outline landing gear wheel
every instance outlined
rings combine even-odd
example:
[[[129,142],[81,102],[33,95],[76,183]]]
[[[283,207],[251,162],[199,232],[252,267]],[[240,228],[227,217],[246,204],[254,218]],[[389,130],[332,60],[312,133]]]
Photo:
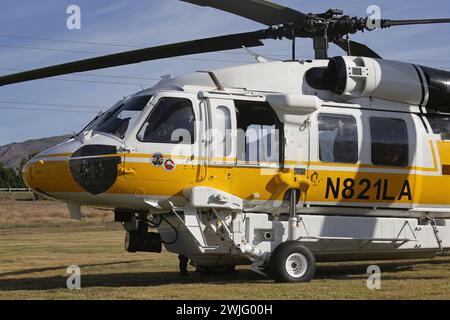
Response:
[[[270,276],[277,282],[309,282],[314,277],[316,261],[314,256],[310,250],[296,241],[286,241],[277,247],[272,254],[269,263],[269,268]]]
[[[209,267],[203,266],[197,266],[197,271],[201,274],[206,276],[215,275],[223,275],[232,274],[236,272],[235,267],[234,265],[230,266],[223,266],[213,267],[207,266]]]

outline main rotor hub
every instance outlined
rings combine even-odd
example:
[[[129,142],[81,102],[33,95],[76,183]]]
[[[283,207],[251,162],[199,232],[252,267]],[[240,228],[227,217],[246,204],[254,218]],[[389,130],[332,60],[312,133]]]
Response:
[[[308,14],[306,19],[300,21],[273,26],[263,31],[263,38],[268,39],[280,39],[285,38],[293,40],[297,37],[304,38],[309,38],[313,39],[316,59],[326,59],[328,56],[328,47],[330,42],[342,42],[345,36],[356,33],[360,31],[371,31],[375,28],[368,28],[368,18],[345,16],[343,10],[334,9],[330,9],[323,14]],[[390,20],[379,20],[379,24],[372,20],[373,24],[381,28],[385,28],[385,24]]]

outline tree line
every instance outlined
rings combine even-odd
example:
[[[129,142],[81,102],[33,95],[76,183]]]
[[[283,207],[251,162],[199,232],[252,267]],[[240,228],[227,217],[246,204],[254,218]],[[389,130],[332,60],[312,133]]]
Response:
[[[27,187],[22,178],[21,172],[24,165],[32,158],[37,154],[33,153],[26,157],[22,158],[19,169],[7,168],[4,164],[0,162],[0,188],[25,188]]]
[[[12,168],[8,168],[4,167],[3,163],[0,163],[0,188],[26,188],[25,182],[24,184],[21,174],[19,172]]]

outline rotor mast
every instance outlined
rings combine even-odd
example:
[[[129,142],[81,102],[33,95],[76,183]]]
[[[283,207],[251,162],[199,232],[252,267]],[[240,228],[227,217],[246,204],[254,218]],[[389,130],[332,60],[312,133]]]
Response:
[[[321,36],[315,36],[313,39],[313,43],[315,54],[315,59],[327,59],[328,55],[329,43],[327,34],[325,34]]]

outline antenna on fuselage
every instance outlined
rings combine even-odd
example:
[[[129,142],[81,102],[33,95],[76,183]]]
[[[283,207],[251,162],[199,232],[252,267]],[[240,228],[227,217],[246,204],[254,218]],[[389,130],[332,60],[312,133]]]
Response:
[[[259,63],[267,63],[268,61],[267,59],[262,56],[243,46],[242,48],[254,59]]]
[[[223,86],[214,73],[215,72],[209,71],[196,71],[199,73],[206,73],[208,74],[215,85],[218,91],[225,91],[225,90]]]

